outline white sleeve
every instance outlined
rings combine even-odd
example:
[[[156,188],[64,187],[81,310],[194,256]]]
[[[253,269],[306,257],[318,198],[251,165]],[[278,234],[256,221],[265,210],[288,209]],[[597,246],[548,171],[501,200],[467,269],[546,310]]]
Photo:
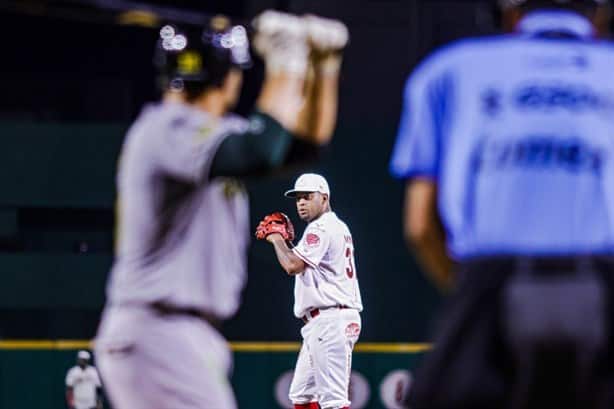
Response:
[[[66,376],[65,382],[66,386],[71,387],[75,386],[74,385],[74,372],[72,367],[68,372]]]
[[[92,371],[95,385],[98,389],[99,388],[102,386],[98,371],[97,370],[95,367],[92,367]]]
[[[330,238],[329,233],[322,229],[314,226],[310,226],[306,230],[297,246],[293,248],[293,252],[305,262],[315,269],[318,266],[328,250],[330,243]]]

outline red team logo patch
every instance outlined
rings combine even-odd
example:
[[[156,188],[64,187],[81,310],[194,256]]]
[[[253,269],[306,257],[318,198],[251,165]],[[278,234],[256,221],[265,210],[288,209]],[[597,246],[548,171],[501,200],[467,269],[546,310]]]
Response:
[[[305,240],[307,245],[312,247],[315,246],[319,245],[320,241],[320,240],[319,236],[313,233],[308,233],[306,236]]]
[[[359,324],[355,323],[351,323],[346,327],[345,332],[347,338],[357,338],[360,334],[360,328]]]

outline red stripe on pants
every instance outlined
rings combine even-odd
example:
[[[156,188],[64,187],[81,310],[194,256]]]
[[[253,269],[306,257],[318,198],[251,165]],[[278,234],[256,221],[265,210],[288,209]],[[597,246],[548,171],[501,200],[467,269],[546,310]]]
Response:
[[[301,404],[294,404],[294,409],[320,409],[320,407],[318,403],[316,402],[309,402],[311,403]]]

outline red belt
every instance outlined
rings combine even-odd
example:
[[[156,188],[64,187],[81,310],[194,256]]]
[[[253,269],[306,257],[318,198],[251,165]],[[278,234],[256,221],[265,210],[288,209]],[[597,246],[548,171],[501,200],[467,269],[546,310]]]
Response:
[[[305,324],[319,315],[321,310],[326,310],[331,308],[346,309],[351,308],[345,305],[337,305],[337,306],[322,308],[315,308],[308,310],[306,314],[300,318]]]

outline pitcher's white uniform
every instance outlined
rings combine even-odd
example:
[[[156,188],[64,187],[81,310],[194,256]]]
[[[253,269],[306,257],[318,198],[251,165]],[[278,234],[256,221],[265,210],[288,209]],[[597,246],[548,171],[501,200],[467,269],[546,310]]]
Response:
[[[361,327],[360,311],[363,307],[356,272],[352,236],[346,224],[338,218],[334,212],[330,211],[323,214],[308,225],[300,241],[292,251],[306,263],[305,271],[295,277],[295,296],[294,315],[306,322],[301,331],[303,341],[296,366],[289,396],[294,404],[303,404],[317,401],[323,409],[349,407],[348,391],[353,347],[359,336]]]

